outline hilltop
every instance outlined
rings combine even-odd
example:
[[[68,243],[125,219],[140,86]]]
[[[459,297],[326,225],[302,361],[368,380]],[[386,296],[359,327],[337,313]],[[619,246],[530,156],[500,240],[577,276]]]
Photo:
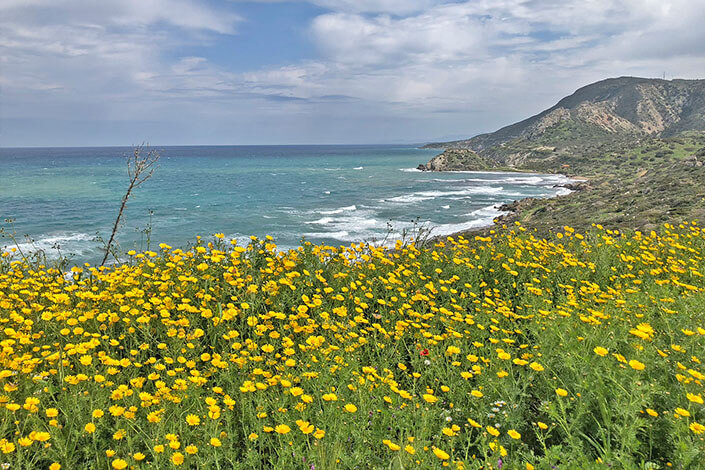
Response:
[[[426,148],[467,148],[479,153],[492,149],[491,154],[499,156],[504,153],[493,147],[515,144],[517,140],[564,145],[568,143],[567,139],[577,139],[578,143],[585,143],[631,137],[635,138],[653,136],[670,137],[687,130],[705,130],[705,80],[667,80],[630,77],[622,77],[603,80],[583,87],[545,111],[491,133],[481,134],[469,139],[449,142],[427,144]]]
[[[514,212],[507,219],[518,219],[542,229],[552,230],[565,224],[583,226],[598,222],[616,227],[651,228],[657,224],[678,219],[705,219],[704,193],[699,184],[705,176],[705,80],[668,80],[622,77],[604,80],[583,87],[545,111],[492,133],[482,134],[466,140],[429,144],[425,148],[441,148],[444,152],[419,169],[436,171],[492,169],[514,171],[558,172],[589,179],[571,188],[581,190],[581,197],[569,196],[551,200],[526,200],[504,207]]]

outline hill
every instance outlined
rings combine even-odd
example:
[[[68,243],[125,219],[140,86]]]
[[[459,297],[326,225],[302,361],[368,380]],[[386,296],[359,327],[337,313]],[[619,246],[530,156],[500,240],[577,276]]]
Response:
[[[603,80],[581,88],[571,95],[562,99],[554,106],[534,116],[491,133],[482,134],[466,140],[429,144],[427,148],[467,148],[477,152],[484,152],[496,146],[509,144],[518,139],[530,142],[542,142],[557,145],[566,144],[569,139],[576,139],[581,143],[627,137],[643,137],[652,136],[669,137],[687,130],[705,130],[705,80],[666,80],[629,77],[621,77]],[[492,154],[501,155],[495,150]]]
[[[505,219],[517,219],[541,229],[553,230],[565,224],[583,227],[596,223],[616,227],[645,229],[668,221],[705,219],[705,193],[698,182],[705,179],[705,80],[669,80],[622,77],[600,81],[581,88],[552,107],[532,117],[490,133],[459,141],[431,144],[426,147],[446,149],[443,153],[418,168],[432,171],[497,169],[511,171],[559,172],[589,180],[571,188],[582,190],[579,198],[574,195],[548,200],[526,200],[504,207],[514,212]]]

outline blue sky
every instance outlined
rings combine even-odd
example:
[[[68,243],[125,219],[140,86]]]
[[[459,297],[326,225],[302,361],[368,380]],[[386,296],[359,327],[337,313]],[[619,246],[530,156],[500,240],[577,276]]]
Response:
[[[0,3],[0,146],[132,145],[146,140],[154,145],[205,144],[406,143],[466,137],[497,128],[539,112],[582,85],[604,78],[625,75],[676,78],[705,78],[705,3],[682,0],[318,0],[292,2],[272,0],[249,1],[229,0],[5,0]]]

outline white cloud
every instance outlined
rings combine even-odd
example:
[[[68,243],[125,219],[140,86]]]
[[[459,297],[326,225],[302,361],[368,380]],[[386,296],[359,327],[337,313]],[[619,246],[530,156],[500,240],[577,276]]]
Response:
[[[387,13],[401,15],[421,11],[434,5],[442,3],[442,0],[315,0],[312,2],[318,5],[335,11]]]
[[[214,36],[236,34],[241,18],[226,8],[189,0],[129,0],[96,2],[85,0],[7,0],[0,4],[1,117],[59,119],[69,114],[83,119],[154,120],[181,128],[187,136],[210,126],[219,130],[223,122],[237,122],[242,128],[209,135],[221,143],[262,136],[259,141],[329,141],[330,136],[351,135],[350,140],[423,139],[441,133],[466,135],[493,129],[544,109],[578,87],[606,77],[624,75],[702,77],[705,60],[705,3],[682,0],[489,0],[458,1],[420,0],[309,0],[328,10],[306,25],[319,54],[315,59],[237,72],[220,67],[195,54],[177,54],[185,46],[209,47]],[[334,127],[344,121],[348,134]],[[385,127],[367,125],[384,119]]]
[[[384,13],[396,15],[403,15],[422,11],[435,5],[446,3],[454,0],[309,0],[309,3],[337,12],[362,13]],[[269,3],[278,3],[289,2],[292,0],[229,0],[238,3],[246,2]]]

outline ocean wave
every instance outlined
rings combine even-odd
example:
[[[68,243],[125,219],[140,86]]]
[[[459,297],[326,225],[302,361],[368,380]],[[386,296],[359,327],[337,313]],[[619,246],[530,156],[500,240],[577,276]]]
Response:
[[[570,178],[560,175],[520,174],[522,175],[502,173],[503,177],[497,178],[469,178],[455,179],[434,178],[424,181],[428,183],[472,183],[499,184],[526,185],[535,186],[540,186],[550,184],[560,184],[570,182]]]
[[[0,246],[0,251],[9,251],[13,248],[17,248],[27,255],[38,250],[44,251],[48,257],[58,256],[57,247],[65,254],[72,254],[83,255],[96,252],[99,248],[94,235],[80,232],[58,232],[54,233],[41,235],[32,241],[24,241],[16,245],[10,244],[4,246]]]
[[[312,224],[325,225],[330,223],[336,220],[331,217],[324,217],[319,219],[311,221],[307,221],[304,223],[308,224]]]
[[[491,195],[501,193],[504,188],[500,186],[476,186],[460,190],[450,191],[421,191],[380,200],[379,202],[387,203],[408,204],[441,198],[464,197],[481,194]]]
[[[330,232],[312,232],[304,233],[303,236],[307,238],[328,238],[335,239],[343,241],[348,241],[350,236],[349,232],[345,231],[334,231]]]
[[[493,205],[478,209],[466,215],[478,218],[464,222],[453,224],[439,224],[432,227],[431,235],[436,236],[444,236],[459,232],[470,230],[483,227],[491,226],[496,218],[508,212],[499,210],[499,205]]]
[[[403,168],[398,170],[405,172],[421,172],[423,171],[416,168]]]
[[[362,166],[358,167],[354,167],[353,170],[362,170],[365,168]]]
[[[317,212],[323,215],[331,215],[338,214],[349,211],[353,211],[357,210],[357,209],[356,205],[350,205],[352,206],[347,206],[332,210],[321,210]]]
[[[507,213],[504,211],[499,210],[500,204],[493,204],[475,210],[465,215],[469,217],[488,218],[492,217],[492,219]]]

